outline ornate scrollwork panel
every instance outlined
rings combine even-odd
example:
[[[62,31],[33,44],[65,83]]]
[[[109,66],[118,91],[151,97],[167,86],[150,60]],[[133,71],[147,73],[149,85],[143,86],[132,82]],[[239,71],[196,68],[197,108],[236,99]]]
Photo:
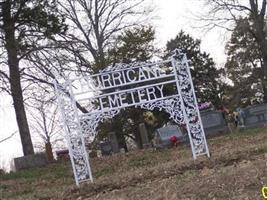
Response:
[[[156,101],[152,102],[148,102],[141,104],[140,105],[141,108],[149,110],[153,110],[156,108],[160,109],[160,110],[164,109],[166,112],[170,114],[170,119],[174,120],[177,124],[181,124],[181,125],[185,124],[185,123],[182,110],[181,107],[181,101],[179,97],[177,96],[178,97],[174,97]]]
[[[173,58],[175,61],[175,67],[177,71],[180,89],[181,89],[181,94],[183,101],[185,111],[188,123],[188,128],[189,128],[188,132],[191,136],[192,140],[192,147],[194,152],[196,156],[200,154],[209,154],[207,147],[205,135],[201,122],[200,115],[198,110],[198,106],[192,82],[190,71],[187,60],[185,54],[178,52]]]
[[[100,122],[102,122],[106,119],[110,119],[114,117],[115,115],[119,114],[120,110],[109,110],[111,111],[104,112],[100,112],[91,114],[89,113],[85,115],[80,116],[80,124],[82,129],[82,133],[85,138],[87,138],[88,143],[89,142],[92,142],[97,134],[97,128]]]
[[[71,99],[66,92],[66,88],[62,89],[63,88],[59,89],[58,88],[58,93],[59,105],[61,110],[61,114],[63,119],[63,123],[65,131],[67,142],[68,140],[69,152],[69,153],[72,163],[76,181],[77,185],[80,181],[88,180],[90,177],[90,168],[87,157],[87,153],[84,149],[83,143],[82,141],[83,139],[80,134],[79,129],[79,123],[80,123],[75,114],[75,108]]]

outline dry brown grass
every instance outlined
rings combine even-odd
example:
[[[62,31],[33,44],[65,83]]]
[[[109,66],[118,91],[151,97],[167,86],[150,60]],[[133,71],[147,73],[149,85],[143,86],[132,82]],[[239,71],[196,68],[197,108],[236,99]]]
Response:
[[[188,146],[184,146],[159,152],[151,150],[145,150],[107,157],[97,158],[91,159],[93,171],[95,178],[95,184],[84,184],[79,188],[75,187],[73,182],[70,165],[66,164],[56,164],[43,169],[36,169],[32,171],[26,171],[5,176],[0,179],[1,183],[0,190],[2,190],[2,199],[64,199],[68,200],[73,199],[98,199],[131,200],[140,199],[144,200],[153,199],[153,200],[166,199],[170,200],[175,199],[248,199],[254,200],[263,199],[260,192],[262,186],[267,185],[267,168],[266,164],[267,160],[267,132],[263,129],[258,129],[215,138],[209,140],[209,146],[212,158],[200,157],[196,161],[192,160],[191,151]]]

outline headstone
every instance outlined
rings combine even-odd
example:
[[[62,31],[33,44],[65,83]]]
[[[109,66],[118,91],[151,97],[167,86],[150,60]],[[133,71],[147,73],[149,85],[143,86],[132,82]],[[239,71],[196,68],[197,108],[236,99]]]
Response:
[[[129,151],[133,151],[138,149],[138,147],[136,143],[132,138],[128,137],[126,139],[126,144],[127,148]]]
[[[58,150],[60,151],[56,151],[57,159],[58,160],[67,161],[65,160],[70,160],[69,153],[69,151],[67,150]]]
[[[104,155],[111,155],[112,153],[112,146],[110,142],[108,141],[104,141],[106,142],[101,142],[100,145],[101,154]]]
[[[225,120],[223,117],[223,116],[222,112],[214,110],[210,110],[208,111],[202,111],[201,114],[201,119],[202,121],[205,134],[209,136],[228,132],[229,130],[229,129]]]
[[[120,148],[120,153],[125,153],[125,149],[124,148]]]
[[[97,150],[97,157],[101,157],[102,155],[101,150]]]
[[[97,151],[95,150],[91,150],[89,153],[89,157],[92,158],[98,157],[97,156]]]
[[[24,169],[26,169],[38,167],[42,167],[47,165],[48,163],[48,161],[45,153],[39,153],[37,154],[24,156],[22,157],[14,158],[14,162],[16,171]]]
[[[151,146],[149,141],[148,136],[147,130],[144,123],[140,123],[139,125],[139,129],[141,137],[141,141],[142,141],[143,148],[147,148]]]
[[[0,169],[0,176],[3,176],[5,173],[6,172],[2,169]]]
[[[154,146],[157,148],[167,148],[172,146],[171,140],[170,139],[171,137],[176,136],[177,139],[183,142],[187,141],[186,140],[186,136],[184,136],[180,128],[176,125],[168,125],[170,126],[163,127],[156,130],[154,140]]]
[[[116,132],[110,132],[109,135],[109,140],[111,144],[113,153],[119,153],[120,151],[118,142],[117,137],[115,133]]]
[[[267,104],[258,104],[260,105],[256,105],[248,107],[243,109],[245,117],[244,120],[244,126],[247,128],[251,128],[261,126],[266,123],[267,123]]]

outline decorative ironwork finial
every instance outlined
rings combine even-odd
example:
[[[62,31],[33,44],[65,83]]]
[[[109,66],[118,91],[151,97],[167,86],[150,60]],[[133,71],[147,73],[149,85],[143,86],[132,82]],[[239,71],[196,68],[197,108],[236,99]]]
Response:
[[[184,54],[181,49],[177,48],[174,50],[173,51],[173,56],[171,56],[177,59],[181,59],[184,55]]]

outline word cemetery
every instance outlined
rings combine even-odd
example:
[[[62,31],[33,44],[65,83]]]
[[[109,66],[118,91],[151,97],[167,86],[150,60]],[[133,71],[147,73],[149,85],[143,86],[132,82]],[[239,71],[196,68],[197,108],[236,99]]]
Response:
[[[104,110],[108,108],[123,107],[127,107],[131,105],[139,104],[140,103],[158,99],[160,99],[164,98],[163,89],[164,85],[157,85],[153,87],[142,88],[130,91],[126,91],[121,93],[113,94],[107,96],[101,97],[98,98],[101,110]]]

